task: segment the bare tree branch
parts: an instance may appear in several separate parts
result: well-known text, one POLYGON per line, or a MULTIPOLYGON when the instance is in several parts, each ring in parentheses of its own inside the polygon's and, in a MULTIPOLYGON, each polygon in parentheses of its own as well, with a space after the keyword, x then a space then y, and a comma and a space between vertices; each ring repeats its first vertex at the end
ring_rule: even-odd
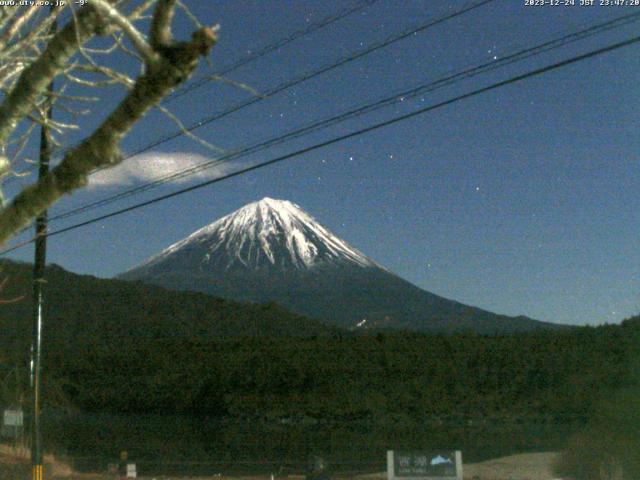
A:
POLYGON ((137 20, 143 18, 147 11, 155 4, 157 0, 147 0, 131 12, 128 16, 131 21, 137 20))
MULTIPOLYGON (((217 27, 197 29, 189 42, 173 42, 169 44, 158 44, 159 39, 163 41, 170 37, 170 27, 165 24, 172 19, 172 13, 158 12, 167 8, 172 11, 174 2, 170 0, 161 0, 156 7, 152 28, 156 27, 154 49, 160 56, 160 61, 147 65, 146 72, 139 77, 131 90, 120 104, 93 133, 76 148, 67 152, 59 165, 35 184, 22 191, 0 214, 0 244, 4 243, 11 235, 29 223, 32 218, 38 215, 65 194, 86 184, 88 174, 96 168, 115 165, 122 161, 119 145, 121 140, 140 119, 165 96, 189 77, 197 65, 198 57, 207 55, 217 39, 217 27)), ((51 50, 53 43, 57 41, 57 48, 48 55, 69 60, 71 48, 77 51, 75 41, 69 38, 67 33, 63 41, 56 35, 44 55, 51 50)), ((78 31, 82 33, 81 39, 88 39, 98 28, 92 11, 87 10, 83 21, 78 23, 78 31), (85 22, 91 24, 93 28, 81 27, 85 22)), ((0 109, 0 145, 3 141, 3 135, 8 135, 6 124, 19 117, 16 112, 2 116, 4 104, 0 109)), ((62 66, 55 69, 42 65, 37 69, 44 72, 45 76, 62 71, 62 66)), ((14 100, 14 110, 25 115, 29 112, 14 100)), ((31 85, 31 91, 38 90, 31 85)))
POLYGON ((170 112, 167 108, 160 104, 155 106, 166 116, 180 128, 184 135, 210 150, 214 151, 219 154, 226 153, 226 150, 216 146, 191 132, 177 116, 170 112))
MULTIPOLYGON (((0 298, 0 304, 4 304, 15 303, 20 301, 24 299, 25 297, 23 294, 22 296, 16 297, 9 299, 0 298)), ((0 291, 2 291, 8 282, 9 278, 10 277, 4 277, 0 282, 0 291)))
POLYGON ((104 31, 104 25, 98 12, 90 6, 84 6, 78 14, 78 22, 67 24, 49 43, 47 48, 39 58, 25 69, 10 94, 0 106, 0 144, 5 144, 19 122, 30 112, 37 100, 38 96, 43 94, 54 77, 63 71, 66 65, 79 48, 78 42, 84 43, 100 31, 104 31))
POLYGON ((25 25, 37 11, 39 7, 34 5, 29 7, 25 13, 17 17, 3 32, 0 36, 0 45, 7 45, 17 34, 25 25))
POLYGON ((92 0, 92 5, 98 9, 108 20, 118 25, 129 38, 135 47, 140 53, 147 64, 154 64, 159 61, 160 57, 158 53, 149 45, 144 37, 126 17, 104 0, 92 0))
POLYGON ((11 165, 8 158, 4 155, 0 155, 0 178, 1 178, 6 175, 10 171, 11 165))
POLYGON ((161 50, 162 48, 170 45, 172 41, 171 25, 175 10, 175 0, 159 0, 159 3, 154 12, 151 26, 150 37, 151 46, 156 50, 161 50))

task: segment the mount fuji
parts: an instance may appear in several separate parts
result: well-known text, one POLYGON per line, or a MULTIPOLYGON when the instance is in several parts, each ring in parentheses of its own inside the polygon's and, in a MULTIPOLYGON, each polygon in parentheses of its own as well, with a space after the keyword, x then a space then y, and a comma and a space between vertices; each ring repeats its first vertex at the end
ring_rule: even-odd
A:
POLYGON ((324 227, 297 205, 288 201, 266 198, 249 204, 186 237, 137 267, 122 274, 120 279, 137 280, 173 289, 198 291, 236 300, 255 302, 276 302, 294 311, 330 324, 353 329, 398 329, 428 332, 448 332, 503 333, 559 327, 558 325, 536 321, 525 317, 507 317, 456 302, 423 290, 388 271, 324 227))

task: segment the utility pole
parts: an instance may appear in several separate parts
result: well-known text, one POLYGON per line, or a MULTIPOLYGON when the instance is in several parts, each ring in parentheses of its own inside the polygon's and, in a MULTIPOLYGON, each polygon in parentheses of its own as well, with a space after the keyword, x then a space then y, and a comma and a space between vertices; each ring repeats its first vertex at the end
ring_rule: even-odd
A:
MULTIPOLYGON (((31 378, 33 398, 32 411, 31 456, 33 473, 32 480, 44 480, 43 468, 40 423, 41 397, 41 368, 42 346, 43 302, 43 289, 45 281, 47 217, 47 210, 37 217, 35 229, 36 230, 35 253, 33 276, 33 321, 31 371, 31 378)), ((45 176, 49 170, 50 152, 49 129, 45 121, 41 128, 39 166, 39 179, 45 176)), ((51 119, 51 105, 47 107, 47 117, 51 119)))
MULTIPOLYGON (((31 445, 32 480, 44 480, 44 470, 40 420, 41 406, 41 367, 42 345, 43 307, 43 291, 45 280, 45 275, 48 214, 46 210, 36 218, 35 232, 36 236, 33 278, 33 324, 31 358, 31 382, 33 399, 32 408, 31 445)), ((40 141, 38 179, 40 180, 49 173, 51 150, 50 128, 46 120, 52 118, 52 106, 54 85, 52 80, 47 89, 48 97, 44 101, 44 114, 45 120, 41 126, 40 141)), ((50 32, 55 33, 58 24, 54 21, 51 26, 50 32)), ((54 5, 50 9, 53 14, 54 5)))

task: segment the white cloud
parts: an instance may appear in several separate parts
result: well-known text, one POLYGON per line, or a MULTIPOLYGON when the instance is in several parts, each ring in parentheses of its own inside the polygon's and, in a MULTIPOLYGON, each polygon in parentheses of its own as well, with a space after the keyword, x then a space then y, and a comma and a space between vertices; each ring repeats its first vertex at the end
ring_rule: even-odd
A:
MULTIPOLYGON (((89 177, 89 188, 104 188, 120 186, 130 186, 142 183, 151 182, 202 164, 213 159, 198 154, 182 152, 158 152, 154 153, 145 153, 125 160, 117 166, 96 172, 89 177)), ((189 175, 171 179, 168 183, 179 184, 195 180, 201 180, 213 178, 232 170, 229 165, 224 164, 213 166, 189 175)))

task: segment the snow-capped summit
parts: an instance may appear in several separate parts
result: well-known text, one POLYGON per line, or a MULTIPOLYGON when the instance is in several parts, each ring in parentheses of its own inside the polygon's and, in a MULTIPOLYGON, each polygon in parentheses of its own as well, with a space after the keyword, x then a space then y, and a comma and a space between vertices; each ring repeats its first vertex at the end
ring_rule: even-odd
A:
POLYGON ((226 271, 241 269, 259 270, 263 269, 272 270, 308 269, 319 265, 341 263, 349 263, 362 267, 377 266, 374 262, 324 227, 297 205, 289 201, 266 198, 249 204, 207 226, 203 227, 184 239, 176 243, 148 261, 142 268, 149 267, 177 256, 189 258, 189 264, 194 265, 194 260, 198 262, 198 270, 205 271, 209 267, 226 271))

